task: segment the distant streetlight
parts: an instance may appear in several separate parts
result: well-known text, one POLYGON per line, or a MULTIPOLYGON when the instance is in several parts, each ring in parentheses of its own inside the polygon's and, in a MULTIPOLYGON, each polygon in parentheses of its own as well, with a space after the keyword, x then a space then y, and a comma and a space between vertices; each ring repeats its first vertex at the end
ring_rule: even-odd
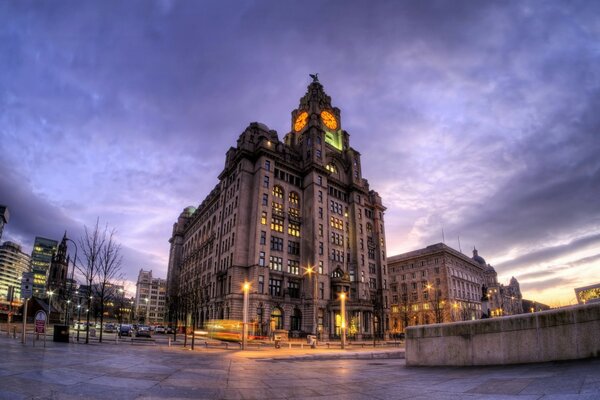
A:
POLYGON ((145 300, 146 306, 146 313, 145 324, 149 325, 149 300, 146 296, 145 300))
POLYGON ((346 334, 346 315, 345 304, 346 296, 345 292, 340 293, 341 307, 341 348, 345 350, 346 334))
POLYGON ((244 282, 243 287, 243 320, 242 343, 242 350, 246 350, 248 331, 248 327, 247 323, 248 319, 248 302, 250 285, 248 282, 244 282))

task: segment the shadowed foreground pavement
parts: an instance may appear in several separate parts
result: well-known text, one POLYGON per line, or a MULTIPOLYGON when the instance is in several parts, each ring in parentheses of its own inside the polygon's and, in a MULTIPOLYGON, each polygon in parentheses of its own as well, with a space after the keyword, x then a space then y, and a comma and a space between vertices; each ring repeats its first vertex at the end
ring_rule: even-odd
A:
POLYGON ((30 342, 25 347, 18 341, 2 335, 0 339, 0 399, 218 399, 449 399, 453 400, 470 399, 545 399, 600 399, 600 359, 498 367, 464 368, 406 368, 402 357, 402 350, 378 349, 351 350, 271 349, 247 351, 206 349, 199 347, 193 352, 178 346, 171 347, 161 344, 65 344, 48 342, 45 349, 38 343, 34 349, 30 342))

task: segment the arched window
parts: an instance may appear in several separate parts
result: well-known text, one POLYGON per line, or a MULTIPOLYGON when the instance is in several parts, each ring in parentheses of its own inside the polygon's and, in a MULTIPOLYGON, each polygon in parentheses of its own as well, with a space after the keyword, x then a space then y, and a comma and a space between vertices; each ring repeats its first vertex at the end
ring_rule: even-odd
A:
POLYGON ((329 163, 326 167, 326 169, 330 172, 334 174, 337 174, 338 170, 335 164, 331 163, 329 163))
POLYGON ((283 187, 276 185, 273 188, 273 196, 279 198, 283 199, 284 193, 283 187))
POLYGON ((289 197, 289 201, 290 205, 298 205, 299 203, 299 197, 298 193, 294 192, 290 192, 289 197))

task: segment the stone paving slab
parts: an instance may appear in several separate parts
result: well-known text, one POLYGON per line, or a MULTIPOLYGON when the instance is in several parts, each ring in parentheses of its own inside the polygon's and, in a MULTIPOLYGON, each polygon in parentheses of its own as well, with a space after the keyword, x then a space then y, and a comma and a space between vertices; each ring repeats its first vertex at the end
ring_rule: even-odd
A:
POLYGON ((324 349, 265 349, 249 351, 198 348, 194 351, 159 343, 155 346, 137 346, 125 344, 65 344, 48 342, 46 348, 25 346, 10 338, 0 337, 0 399, 72 400, 76 399, 249 399, 341 399, 492 400, 600 400, 600 359, 538 364, 455 368, 447 367, 406 367, 402 349, 381 348, 340 350, 324 349))

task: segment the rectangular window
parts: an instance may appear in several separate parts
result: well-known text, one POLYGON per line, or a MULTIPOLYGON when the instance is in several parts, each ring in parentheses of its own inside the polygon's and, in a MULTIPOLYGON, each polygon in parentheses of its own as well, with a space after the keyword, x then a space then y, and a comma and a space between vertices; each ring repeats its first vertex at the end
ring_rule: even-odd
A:
POLYGON ((261 231, 260 239, 260 243, 261 245, 265 245, 266 243, 266 231, 261 231))
POLYGON ((269 294, 272 296, 281 296, 281 287, 282 281, 283 280, 270 278, 269 281, 269 294))
POLYGON ((319 237, 323 237, 323 226, 324 225, 320 224, 318 226, 318 231, 319 237))
POLYGON ((264 193, 262 199, 262 206, 268 206, 268 194, 264 193))
POLYGON ((283 219, 280 217, 276 216, 272 216, 271 225, 271 229, 277 232, 283 233, 283 219))
POLYGON ((263 294, 264 292, 264 277, 263 275, 259 275, 258 280, 258 292, 259 294, 263 294))
POLYGON ((319 261, 319 274, 323 274, 323 261, 319 261))
POLYGON ((300 226, 298 223, 289 221, 291 222, 288 223, 288 234, 292 236, 299 237, 300 237, 300 226))
POLYGON ((324 284, 325 283, 321 282, 319 284, 319 297, 320 299, 324 299, 324 284))
POLYGON ((322 191, 319 190, 318 193, 318 202, 321 203, 323 202, 323 195, 322 191))
POLYGON ((288 281, 288 293, 291 298, 299 298, 300 296, 300 286, 299 282, 290 281, 289 283, 288 281))
POLYGON ((265 252, 260 252, 259 255, 259 266, 265 266, 265 252))
POLYGON ((300 243, 298 242, 292 241, 288 241, 288 254, 295 255, 299 255, 300 251, 300 243))
POLYGON ((275 237, 277 236, 272 236, 271 239, 271 250, 278 251, 283 251, 283 248, 284 242, 283 238, 275 237))
POLYGON ((264 210, 261 214, 261 223, 262 225, 266 225, 267 223, 267 212, 265 211, 264 210))
POLYGON ((265 188, 269 188, 269 176, 265 175, 263 181, 263 185, 265 188))
POLYGON ((280 257, 274 256, 270 256, 270 260, 269 267, 271 270, 278 271, 283 271, 283 259, 280 257))
POLYGON ((318 150, 317 148, 316 153, 317 158, 319 158, 319 160, 322 156, 321 150, 319 148, 318 150))
POLYGON ((324 249, 323 242, 319 242, 319 255, 323 255, 324 251, 324 249))
POLYGON ((271 162, 268 160, 266 160, 265 163, 265 169, 268 171, 272 170, 271 169, 271 162))
POLYGON ((296 275, 299 275, 299 261, 295 260, 288 260, 288 273, 296 275))
POLYGON ((322 184, 322 176, 318 175, 320 176, 317 176, 317 184, 321 186, 322 184))
POLYGON ((323 217, 323 208, 321 207, 319 207, 319 212, 318 210, 319 218, 322 219, 323 217))

